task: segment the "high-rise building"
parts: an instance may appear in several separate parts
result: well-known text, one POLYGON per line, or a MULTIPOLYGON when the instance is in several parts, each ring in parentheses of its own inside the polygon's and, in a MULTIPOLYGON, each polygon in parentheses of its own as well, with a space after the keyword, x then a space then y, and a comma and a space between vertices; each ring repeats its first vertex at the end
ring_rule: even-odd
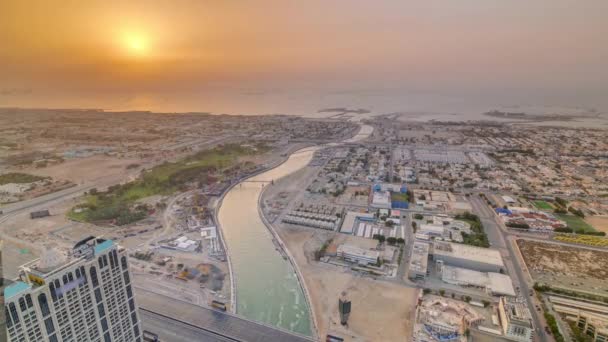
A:
POLYGON ((346 325, 351 311, 351 301, 346 297, 346 293, 343 292, 340 298, 339 299, 339 310, 341 323, 342 325, 346 325))
MULTIPOLYGON (((4 307, 4 279, 2 259, 3 242, 4 241, 0 240, 0 308, 4 307)), ((0 341, 7 341, 6 332, 6 325, 5 310, 0 310, 0 341)))
POLYGON ((4 288, 8 341, 31 342, 37 341, 62 342, 70 341, 79 342, 140 342, 142 331, 131 283, 126 251, 109 240, 90 237, 77 243, 73 248, 70 261, 53 249, 47 249, 40 259, 35 260, 20 267, 19 280, 4 288))

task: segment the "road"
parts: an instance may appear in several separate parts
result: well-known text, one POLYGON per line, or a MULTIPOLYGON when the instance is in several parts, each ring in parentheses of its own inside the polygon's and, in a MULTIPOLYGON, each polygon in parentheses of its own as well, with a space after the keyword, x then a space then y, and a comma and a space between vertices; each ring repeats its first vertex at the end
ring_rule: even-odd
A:
POLYGON ((192 341, 209 342, 240 341, 235 339, 221 335, 211 330, 200 327, 184 322, 150 311, 144 309, 140 309, 140 316, 143 330, 151 332, 158 335, 160 341, 165 342, 194 342, 192 341))
POLYGON ((144 329, 157 334, 166 334, 163 342, 202 341, 238 341, 259 342, 274 341, 297 342, 311 342, 312 338, 295 334, 269 326, 254 322, 238 316, 172 298, 140 288, 134 288, 137 302, 140 308, 144 329), (187 327, 182 338, 180 327, 187 327), (194 339, 188 339, 189 335, 194 335, 194 339), (203 339, 215 337, 217 339, 203 339), (177 326, 171 327, 176 322, 177 326), (201 334, 200 340, 197 334, 201 334), (151 320, 146 322, 146 318, 151 320))
POLYGON ((514 248, 513 244, 507 242, 508 235, 512 234, 505 229, 501 228, 502 224, 492 210, 487 204, 484 199, 472 194, 469 198, 474 213, 479 216, 489 240, 492 246, 500 251, 507 267, 507 271, 511 277, 516 287, 519 287, 521 296, 525 298, 534 323, 536 333, 535 338, 536 341, 549 341, 550 339, 544 332, 545 322, 536 309, 532 298, 528 295, 532 289, 532 284, 528 283, 528 278, 524 273, 518 259, 517 253, 514 248))

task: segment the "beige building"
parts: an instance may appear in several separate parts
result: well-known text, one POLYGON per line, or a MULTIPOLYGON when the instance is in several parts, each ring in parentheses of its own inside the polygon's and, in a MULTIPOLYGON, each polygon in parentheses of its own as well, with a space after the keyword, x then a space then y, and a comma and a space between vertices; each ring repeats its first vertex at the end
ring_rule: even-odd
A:
POLYGON ((549 299, 552 304, 555 311, 567 319, 575 323, 582 332, 589 336, 593 337, 593 341, 600 342, 604 342, 608 341, 608 306, 555 296, 550 296, 549 299))
POLYGON ((498 310, 500 323, 504 337, 514 341, 518 341, 523 342, 532 341, 534 331, 530 312, 526 305, 524 300, 519 300, 515 298, 501 297, 499 300, 499 305, 498 310))

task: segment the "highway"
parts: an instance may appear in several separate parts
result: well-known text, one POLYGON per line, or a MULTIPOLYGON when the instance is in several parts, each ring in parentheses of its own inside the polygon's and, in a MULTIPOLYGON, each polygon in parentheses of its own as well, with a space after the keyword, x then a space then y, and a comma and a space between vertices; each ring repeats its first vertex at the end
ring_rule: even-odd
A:
POLYGON ((309 342, 314 340, 310 337, 299 335, 262 324, 234 315, 169 297, 137 287, 135 287, 136 300, 142 314, 142 322, 144 329, 159 335, 162 342, 205 341, 237 341, 260 342, 272 341, 299 342, 309 342), (184 335, 180 334, 183 327, 184 335))
POLYGON ((161 342, 194 342, 192 341, 209 342, 240 341, 235 339, 217 333, 205 328, 198 327, 188 323, 181 321, 144 309, 139 309, 143 330, 156 334, 161 342))
POLYGON ((496 248, 501 252, 509 273, 516 287, 520 288, 520 295, 526 299, 526 303, 532 316, 536 332, 535 341, 549 341, 548 337, 544 332, 545 323, 544 319, 540 317, 539 313, 535 308, 533 301, 533 297, 529 296, 533 284, 529 284, 520 264, 512 243, 506 241, 510 233, 501 228, 502 222, 499 222, 497 217, 492 210, 487 204, 484 199, 472 194, 468 197, 473 208, 473 212, 479 216, 492 247, 496 248))

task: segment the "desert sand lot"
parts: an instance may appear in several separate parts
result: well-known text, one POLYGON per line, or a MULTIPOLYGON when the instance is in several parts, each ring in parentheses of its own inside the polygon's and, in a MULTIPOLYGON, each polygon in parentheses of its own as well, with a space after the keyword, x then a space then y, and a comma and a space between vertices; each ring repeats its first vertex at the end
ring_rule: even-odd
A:
POLYGON ((596 291, 607 290, 608 271, 606 267, 608 260, 608 252, 604 251, 572 247, 551 243, 547 243, 529 240, 519 239, 517 244, 525 260, 526 265, 532 277, 536 281, 554 286, 569 288, 581 291, 596 291))
POLYGON ((131 164, 139 164, 142 162, 137 159, 120 159, 112 157, 100 156, 95 156, 91 157, 68 160, 63 163, 43 168, 33 168, 21 171, 24 172, 42 176, 47 176, 57 180, 68 180, 78 184, 85 182, 93 181, 105 176, 114 175, 127 175, 126 167, 131 164))
POLYGON ((328 233, 312 229, 284 229, 280 233, 299 266, 304 278, 310 295, 318 326, 319 335, 322 340, 328 332, 343 337, 348 341, 406 341, 411 336, 415 311, 416 302, 420 289, 411 288, 401 285, 360 276, 335 266, 312 261, 312 251, 317 248, 328 233), (338 299, 342 292, 346 292, 352 303, 352 310, 349 320, 348 328, 342 327, 340 323, 338 309, 338 299))
POLYGON ((593 226, 596 230, 608 233, 608 216, 589 216, 585 218, 586 222, 593 226))

